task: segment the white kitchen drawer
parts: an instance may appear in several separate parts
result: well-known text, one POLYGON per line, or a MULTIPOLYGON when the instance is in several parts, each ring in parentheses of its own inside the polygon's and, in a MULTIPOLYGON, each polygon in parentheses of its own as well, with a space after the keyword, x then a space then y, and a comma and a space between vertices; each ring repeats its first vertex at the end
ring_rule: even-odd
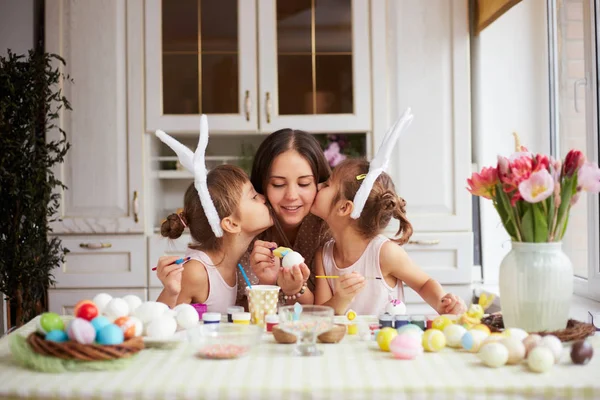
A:
POLYGON ((147 290, 144 288, 133 288, 111 289, 105 289, 100 288, 96 289, 49 289, 48 291, 49 311, 57 313, 61 315, 72 315, 74 306, 78 302, 82 300, 91 300, 99 293, 107 293, 115 297, 123 297, 130 294, 138 296, 143 301, 147 301, 147 290))
POLYGON ((148 278, 148 286, 154 288, 163 286, 159 279, 157 278, 156 271, 152 271, 161 256, 179 256, 183 257, 191 240, 191 236, 187 233, 175 240, 168 239, 158 234, 148 237, 148 268, 149 273, 148 278))
POLYGON ((416 264, 434 279, 438 281, 442 284, 470 284, 472 280, 473 258, 473 236, 471 232, 450 232, 448 233, 415 233, 404 247, 411 258, 416 264))
POLYGON ((65 262, 52 272, 56 280, 56 288, 103 288, 126 287, 146 287, 147 277, 146 246, 145 235, 115 235, 113 236, 61 236, 63 246, 69 250, 65 257, 65 262))

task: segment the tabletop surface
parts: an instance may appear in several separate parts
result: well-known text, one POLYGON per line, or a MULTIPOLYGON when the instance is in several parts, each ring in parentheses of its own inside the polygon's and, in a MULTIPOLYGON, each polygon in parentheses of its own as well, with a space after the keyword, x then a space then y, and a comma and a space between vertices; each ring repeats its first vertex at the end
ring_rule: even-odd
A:
MULTIPOLYGON (((201 398, 212 399, 265 398, 296 399, 323 398, 365 399, 380 398, 442 399, 525 398, 550 399, 600 399, 600 336, 589 338, 595 349, 595 356, 586 366, 572 365, 566 346, 560 363, 544 374, 531 373, 524 364, 493 369, 483 366, 474 354, 447 348, 438 353, 425 353, 414 360, 407 361, 393 359, 391 354, 380 351, 375 342, 360 341, 357 337, 347 335, 341 343, 319 345, 324 352, 324 356, 307 358, 291 356, 292 345, 278 345, 270 335, 265 334, 263 343, 247 356, 236 360, 205 360, 196 358, 187 343, 182 343, 174 349, 144 349, 125 370, 111 372, 75 372, 56 374, 35 372, 20 367, 12 357, 9 348, 9 335, 0 339, 0 398, 118 399, 201 398)), ((35 329, 35 319, 12 334, 26 335, 35 329)))

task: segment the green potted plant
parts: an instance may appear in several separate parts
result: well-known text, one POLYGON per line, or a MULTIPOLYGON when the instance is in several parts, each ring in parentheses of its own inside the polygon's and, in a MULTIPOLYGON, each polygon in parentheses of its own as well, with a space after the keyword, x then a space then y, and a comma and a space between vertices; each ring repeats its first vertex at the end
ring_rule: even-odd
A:
POLYGON ((71 110, 70 104, 61 92, 60 84, 65 77, 56 66, 56 62, 65 64, 64 60, 57 55, 31 50, 28 55, 16 55, 9 50, 6 57, 0 57, 0 150, 0 214, 3 220, 0 226, 0 290, 8 302, 9 326, 20 326, 44 310, 48 287, 54 283, 52 272, 64 259, 65 250, 59 238, 48 236, 51 231, 49 222, 55 218, 59 204, 59 195, 53 190, 57 187, 65 187, 52 173, 52 166, 62 162, 69 148, 65 133, 56 123, 60 109, 71 110), (62 134, 60 140, 46 141, 46 132, 55 128, 62 134))
POLYGON ((501 262, 499 279, 501 308, 505 326, 522 328, 529 332, 552 331, 566 328, 573 289, 573 271, 571 261, 562 250, 561 241, 567 229, 570 211, 583 192, 596 193, 600 192, 600 170, 597 164, 587 161, 579 150, 570 150, 564 160, 555 159, 546 155, 532 153, 520 145, 516 136, 516 152, 509 157, 498 156, 497 166, 484 168, 467 180, 469 191, 474 195, 491 200, 512 242, 512 249, 501 262))

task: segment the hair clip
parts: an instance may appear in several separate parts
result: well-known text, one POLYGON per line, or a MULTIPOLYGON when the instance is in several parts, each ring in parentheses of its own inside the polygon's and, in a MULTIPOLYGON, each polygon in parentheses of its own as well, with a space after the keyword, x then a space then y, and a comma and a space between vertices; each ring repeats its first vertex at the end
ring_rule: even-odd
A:
POLYGON ((361 174, 356 176, 356 180, 362 180, 366 178, 367 174, 361 174))

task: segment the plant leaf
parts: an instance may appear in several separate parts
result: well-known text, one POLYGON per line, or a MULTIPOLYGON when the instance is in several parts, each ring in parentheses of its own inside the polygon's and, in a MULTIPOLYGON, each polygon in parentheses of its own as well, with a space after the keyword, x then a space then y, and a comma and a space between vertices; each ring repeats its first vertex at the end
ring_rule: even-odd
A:
POLYGON ((534 220, 534 224, 535 242, 547 242, 549 233, 548 228, 547 218, 542 209, 541 201, 540 203, 532 204, 534 220))
POLYGON ((521 233, 523 242, 534 242, 535 237, 534 232, 534 216, 531 207, 523 207, 526 208, 521 221, 521 233))

